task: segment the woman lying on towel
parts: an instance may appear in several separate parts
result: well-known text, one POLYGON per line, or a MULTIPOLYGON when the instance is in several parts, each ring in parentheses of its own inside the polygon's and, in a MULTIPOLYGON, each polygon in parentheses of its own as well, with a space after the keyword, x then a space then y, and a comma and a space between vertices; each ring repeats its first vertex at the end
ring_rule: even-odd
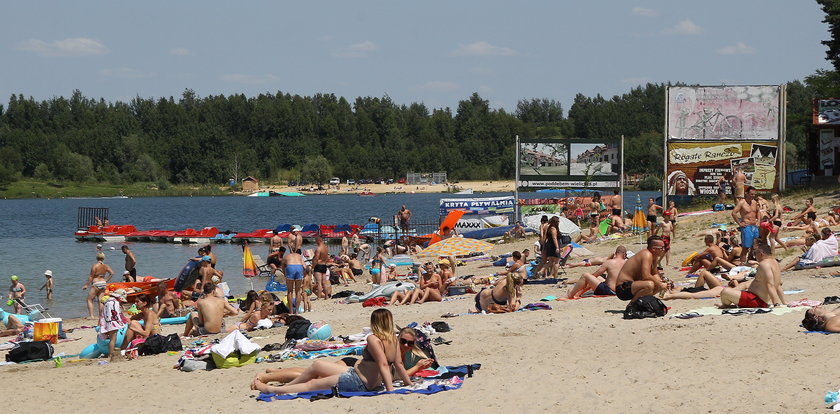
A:
POLYGON ((335 387, 341 392, 394 391, 393 378, 390 367, 393 366, 396 374, 405 384, 411 384, 411 379, 404 367, 402 355, 399 351, 399 341, 395 332, 393 317, 389 310, 381 308, 373 311, 371 315, 371 326, 373 333, 367 337, 367 344, 363 351, 361 360, 353 367, 342 366, 336 363, 318 360, 302 372, 299 377, 282 386, 269 386, 256 377, 251 384, 251 389, 267 393, 286 394, 328 389, 335 387))
POLYGON ((818 331, 840 333, 840 306, 830 311, 826 307, 819 305, 807 310, 802 322, 802 326, 809 331, 818 331))
MULTIPOLYGON (((719 297, 721 292, 725 286, 712 273, 705 269, 700 269, 697 273, 697 280, 694 287, 682 288, 679 290, 673 290, 662 295, 662 300, 685 299, 698 299, 719 297)), ((751 283, 752 279, 746 280, 751 272, 747 270, 733 275, 728 276, 729 281, 728 286, 740 290, 746 290, 751 283)))
POLYGON ((505 278, 498 281, 493 287, 483 289, 475 295, 475 313, 479 313, 483 312, 490 313, 499 313, 512 312, 518 310, 520 306, 521 291, 524 281, 521 275, 517 273, 509 273, 505 278))
MULTIPOLYGON (((413 376, 419 371, 429 368, 433 364, 434 360, 426 355, 416 344, 417 335, 414 329, 405 327, 398 333, 399 351, 403 358, 404 366, 408 375, 413 376)), ((291 368, 267 369, 265 374, 257 374, 256 379, 264 383, 275 382, 288 383, 299 377, 306 370, 302 367, 293 367, 291 368)), ((359 362, 358 358, 350 357, 346 357, 336 361, 327 363, 335 364, 342 372, 346 371, 348 367, 353 367, 359 362)))

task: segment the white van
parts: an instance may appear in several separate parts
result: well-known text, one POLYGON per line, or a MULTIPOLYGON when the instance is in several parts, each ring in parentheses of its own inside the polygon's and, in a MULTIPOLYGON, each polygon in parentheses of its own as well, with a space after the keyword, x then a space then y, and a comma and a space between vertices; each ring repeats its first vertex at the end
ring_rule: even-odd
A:
POLYGON ((329 184, 332 185, 338 185, 340 184, 340 180, 338 177, 334 177, 330 179, 329 184))

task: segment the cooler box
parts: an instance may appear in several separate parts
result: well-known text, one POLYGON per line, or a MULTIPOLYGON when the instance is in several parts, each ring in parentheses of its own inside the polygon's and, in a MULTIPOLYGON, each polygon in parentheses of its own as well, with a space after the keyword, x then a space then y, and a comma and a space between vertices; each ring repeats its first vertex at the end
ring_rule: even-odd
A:
POLYGON ((44 318, 34 323, 34 341, 48 341, 53 344, 57 343, 59 338, 60 326, 62 322, 62 318, 44 318))

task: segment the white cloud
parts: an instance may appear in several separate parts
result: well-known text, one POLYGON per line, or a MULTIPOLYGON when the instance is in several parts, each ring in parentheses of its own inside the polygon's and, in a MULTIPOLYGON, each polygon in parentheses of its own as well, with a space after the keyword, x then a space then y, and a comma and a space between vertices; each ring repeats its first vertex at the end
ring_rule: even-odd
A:
POLYGON ((632 10, 632 14, 637 16, 650 17, 654 17, 658 16, 658 12, 656 10, 640 7, 634 7, 632 10))
POLYGON ((465 45, 461 45, 451 54, 457 56, 512 56, 516 55, 516 51, 510 48, 495 46, 484 41, 477 42, 465 45))
POLYGON ((350 58, 354 58, 365 57, 370 53, 378 50, 378 45, 371 41, 364 41, 364 42, 353 44, 340 51, 333 54, 333 56, 339 57, 350 58))
POLYGON ((189 49, 181 47, 177 47, 169 50, 170 55, 181 56, 188 56, 192 55, 192 53, 189 49))
POLYGON ((694 35, 702 33, 703 29, 692 21, 688 19, 681 21, 673 27, 665 29, 664 32, 665 34, 678 35, 694 35))
POLYGON ((41 56, 58 57, 68 57, 98 55, 107 54, 109 51, 106 46, 100 41, 88 38, 79 37, 77 38, 70 38, 48 42, 37 39, 29 39, 18 43, 17 48, 19 50, 35 53, 41 56))
POLYGON ((276 81, 280 79, 280 78, 272 74, 259 75, 243 74, 226 74, 221 76, 221 80, 231 82, 257 85, 255 84, 264 84, 276 81))
POLYGON ((755 53, 755 51, 752 47, 740 41, 735 44, 723 47, 717 50, 717 54, 728 55, 751 54, 755 53))
POLYGON ((108 68, 100 70, 99 74, 103 76, 113 78, 130 79, 134 79, 149 78, 155 76, 156 74, 152 72, 145 72, 132 68, 123 67, 119 68, 108 68))
POLYGON ((425 90, 441 92, 450 92, 455 90, 459 88, 458 84, 454 82, 448 81, 429 81, 417 87, 418 89, 425 90))

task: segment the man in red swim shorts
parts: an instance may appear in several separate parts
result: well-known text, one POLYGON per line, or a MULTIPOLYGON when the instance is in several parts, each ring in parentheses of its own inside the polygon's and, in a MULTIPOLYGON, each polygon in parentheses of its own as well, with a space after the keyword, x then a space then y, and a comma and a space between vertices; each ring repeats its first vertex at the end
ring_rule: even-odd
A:
POLYGON ((755 278, 746 291, 741 291, 731 288, 724 288, 720 294, 722 307, 762 308, 785 305, 786 303, 780 281, 780 266, 772 254, 772 249, 769 245, 762 243, 756 249, 756 258, 759 262, 755 278))

